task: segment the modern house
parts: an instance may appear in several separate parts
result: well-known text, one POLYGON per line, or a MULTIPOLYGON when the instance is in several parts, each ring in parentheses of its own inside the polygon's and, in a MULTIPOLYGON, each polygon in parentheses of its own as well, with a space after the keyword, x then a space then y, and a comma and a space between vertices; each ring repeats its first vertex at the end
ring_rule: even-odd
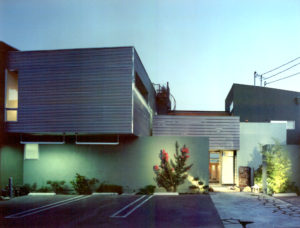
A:
MULTIPOLYGON (((190 148, 190 161, 193 165, 189 175, 200 178, 204 183, 237 184, 244 182, 239 175, 240 167, 257 168, 261 162, 259 151, 259 144, 271 144, 276 137, 282 144, 286 144, 286 123, 272 123, 258 120, 251 123, 250 118, 246 123, 244 114, 238 112, 239 99, 234 91, 235 85, 226 99, 226 111, 215 112, 195 111, 181 111, 171 110, 170 89, 167 85, 155 89, 134 47, 97 48, 35 51, 20 51, 2 42, 0 46, 0 155, 0 188, 6 187, 9 176, 13 178, 16 185, 37 183, 41 187, 49 180, 64 180, 68 182, 73 179, 76 173, 123 186, 125 190, 131 192, 148 184, 154 184, 153 165, 159 163, 159 153, 162 148, 171 154, 174 153, 176 140, 181 146, 186 145, 190 148), (235 109, 230 110, 231 98, 235 109)), ((190 183, 186 183, 181 190, 186 192, 190 183)), ((249 179, 245 181, 246 185, 251 184, 249 179)))
POLYGON ((70 181, 77 173, 122 185, 131 190, 153 183, 153 166, 159 162, 159 151, 165 147, 170 153, 174 152, 176 140, 182 145, 188 144, 194 159, 201 157, 206 160, 205 165, 195 164, 191 171, 208 183, 208 137, 151 137, 153 117, 156 113, 156 92, 140 60, 136 51, 133 47, 100 48, 61 50, 31 51, 19 51, 1 42, 1 102, 1 115, 2 137, 0 162, 1 166, 0 180, 2 188, 6 185, 9 177, 13 177, 15 184, 34 183, 45 185, 48 180, 63 180, 70 181))

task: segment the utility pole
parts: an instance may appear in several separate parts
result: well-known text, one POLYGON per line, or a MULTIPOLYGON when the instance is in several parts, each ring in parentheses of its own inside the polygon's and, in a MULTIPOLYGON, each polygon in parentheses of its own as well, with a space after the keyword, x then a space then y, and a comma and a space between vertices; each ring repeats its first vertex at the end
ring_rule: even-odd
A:
POLYGON ((260 76, 255 70, 254 75, 254 87, 256 84, 256 78, 259 77, 260 81, 260 86, 262 86, 262 82, 263 78, 261 74, 260 76))

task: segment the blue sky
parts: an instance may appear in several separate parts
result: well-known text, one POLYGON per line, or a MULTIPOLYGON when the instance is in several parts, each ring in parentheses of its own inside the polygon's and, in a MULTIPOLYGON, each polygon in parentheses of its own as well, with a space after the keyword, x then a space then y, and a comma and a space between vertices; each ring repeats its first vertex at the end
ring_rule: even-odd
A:
MULTIPOLYGON (((125 0, 25 0, 0 0, 0 40, 5 42, 21 50, 57 49, 118 46, 135 46, 152 82, 157 83, 164 83, 169 82, 171 91, 177 102, 177 109, 192 110, 224 110, 224 101, 233 83, 249 84, 253 86, 253 72, 263 73, 300 56, 300 1, 296 0, 249 1, 193 0, 125 0)), ((270 87, 300 91, 300 75, 268 85, 270 87)), ((292 69, 273 78, 277 79, 300 71, 300 64, 292 69)), ((299 58, 295 63, 300 62, 299 58)))

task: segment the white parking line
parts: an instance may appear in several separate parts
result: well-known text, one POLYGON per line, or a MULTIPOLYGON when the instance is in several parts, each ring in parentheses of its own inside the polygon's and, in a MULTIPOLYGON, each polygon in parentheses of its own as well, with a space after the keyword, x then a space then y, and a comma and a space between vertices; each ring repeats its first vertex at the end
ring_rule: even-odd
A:
POLYGON ((144 195, 142 196, 136 200, 132 202, 123 208, 118 211, 109 217, 120 217, 116 215, 122 212, 129 207, 135 203, 139 201, 145 197, 145 195, 144 195))
POLYGON ((135 211, 137 209, 140 207, 154 196, 154 195, 149 196, 148 198, 144 200, 128 212, 124 215, 117 215, 119 214, 132 205, 136 203, 145 197, 145 195, 141 197, 135 201, 131 203, 115 213, 111 216, 109 217, 116 218, 125 218, 135 211))
POLYGON ((4 217, 7 218, 20 218, 35 214, 39 213, 43 211, 47 210, 64 205, 77 201, 91 197, 91 195, 86 196, 82 195, 79 196, 64 200, 46 205, 28 210, 24 211, 14 214, 4 217))
POLYGON ((143 201, 139 204, 126 214, 123 216, 121 217, 126 218, 128 216, 137 209, 149 200, 154 196, 152 194, 151 196, 147 198, 147 199, 143 201))

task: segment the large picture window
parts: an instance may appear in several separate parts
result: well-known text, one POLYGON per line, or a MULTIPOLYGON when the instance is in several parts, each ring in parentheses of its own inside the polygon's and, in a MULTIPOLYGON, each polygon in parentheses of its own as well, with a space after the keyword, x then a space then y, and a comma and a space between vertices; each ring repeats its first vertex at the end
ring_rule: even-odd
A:
POLYGON ((6 80, 5 105, 5 117, 6 121, 17 121, 18 119, 18 72, 16 71, 11 71, 7 70, 6 73, 6 80))

